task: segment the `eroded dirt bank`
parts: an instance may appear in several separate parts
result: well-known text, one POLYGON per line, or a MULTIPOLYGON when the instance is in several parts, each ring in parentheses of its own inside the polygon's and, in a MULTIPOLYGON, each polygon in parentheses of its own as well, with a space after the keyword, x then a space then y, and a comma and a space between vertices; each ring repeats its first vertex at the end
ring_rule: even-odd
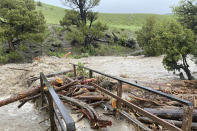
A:
MULTIPOLYGON (((140 83, 141 82, 151 83, 158 82, 165 82, 178 79, 180 77, 171 73, 170 73, 163 68, 162 63, 162 57, 152 57, 146 58, 142 56, 138 56, 134 57, 133 56, 127 57, 107 57, 91 57, 79 59, 61 59, 54 57, 43 57, 34 61, 33 63, 29 64, 9 64, 0 66, 0 100, 8 96, 28 89, 27 80, 31 77, 38 76, 40 72, 44 72, 45 74, 57 72, 67 70, 73 68, 69 63, 71 62, 76 63, 81 62, 85 64, 85 66, 89 67, 96 70, 109 74, 120 77, 124 77, 129 80, 140 83)), ((17 109, 18 103, 14 103, 7 106, 0 108, 0 130, 5 131, 3 130, 13 131, 22 130, 35 131, 40 130, 40 131, 48 129, 48 124, 39 124, 39 122, 45 119, 34 107, 31 103, 26 104, 23 108, 17 109)), ((197 69, 195 64, 191 61, 189 61, 190 65, 191 65, 190 69, 191 69, 195 77, 197 77, 197 69)), ((130 129, 123 126, 125 131, 130 129)), ((38 81, 33 84, 34 86, 40 82, 38 81)))

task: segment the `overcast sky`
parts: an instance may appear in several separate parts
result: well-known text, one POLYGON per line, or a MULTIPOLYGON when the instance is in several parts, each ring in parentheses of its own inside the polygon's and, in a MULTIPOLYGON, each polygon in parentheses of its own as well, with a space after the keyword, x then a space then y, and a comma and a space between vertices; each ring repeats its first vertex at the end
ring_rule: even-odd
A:
MULTIPOLYGON (((101 2, 99 6, 95 8, 95 11, 107 13, 148 13, 165 14, 170 13, 172 12, 170 7, 173 6, 177 5, 180 0, 101 0, 101 2)), ((63 7, 64 7, 60 0, 39 0, 42 2, 58 6, 63 7)))

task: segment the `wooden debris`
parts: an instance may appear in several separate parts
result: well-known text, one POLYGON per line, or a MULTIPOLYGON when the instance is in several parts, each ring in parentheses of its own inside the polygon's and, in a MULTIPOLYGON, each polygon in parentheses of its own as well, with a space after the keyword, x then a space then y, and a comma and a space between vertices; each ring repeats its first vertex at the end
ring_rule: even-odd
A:
MULTIPOLYGON (((183 108, 178 108, 178 107, 176 108, 144 108, 144 110, 145 110, 162 118, 165 119, 178 120, 182 120, 183 114, 183 108)), ((197 122, 197 110, 194 110, 193 115, 193 122, 197 122)))
POLYGON ((40 93, 40 86, 36 86, 38 87, 35 87, 25 92, 17 94, 18 95, 11 96, 11 97, 0 101, 0 107, 2 107, 3 106, 14 102, 25 98, 31 96, 33 96, 40 93))
MULTIPOLYGON (((156 123, 150 119, 146 117, 138 117, 137 119, 142 122, 147 124, 151 124, 156 123)), ((164 120, 175 125, 176 126, 181 128, 182 126, 182 121, 173 120, 165 119, 164 120)), ((192 130, 197 130, 197 123, 192 123, 192 130)), ((158 124, 157 122, 156 124, 158 124)))
POLYGON ((18 68, 8 67, 9 69, 16 70, 29 71, 31 70, 25 69, 18 68))
POLYGON ((92 107, 87 104, 80 101, 66 96, 60 95, 59 94, 60 98, 61 99, 69 103, 73 104, 81 109, 80 111, 87 117, 90 122, 91 126, 91 128, 96 129, 100 128, 104 128, 108 126, 111 126, 112 124, 112 122, 107 120, 103 120, 99 118, 98 114, 96 112, 92 107))
POLYGON ((109 97, 103 96, 78 96, 74 98, 77 98, 75 99, 86 100, 99 101, 109 101, 110 100, 109 97))
POLYGON ((18 108, 20 108, 27 102, 31 100, 33 100, 38 98, 42 95, 41 94, 37 94, 37 95, 27 98, 23 99, 20 101, 21 103, 22 104, 18 105, 18 108))
MULTIPOLYGON (((25 92, 20 93, 16 95, 12 96, 11 97, 0 101, 0 107, 14 102, 25 98, 28 97, 34 96, 40 93, 40 86, 38 86, 33 88, 29 90, 28 90, 25 92)), ((71 82, 58 88, 55 88, 55 91, 60 91, 65 89, 70 86, 72 86, 72 85, 77 83, 77 81, 73 81, 75 82, 71 82)))
POLYGON ((158 102, 147 99, 141 98, 136 96, 130 95, 129 97, 133 99, 131 100, 130 101, 130 102, 138 104, 141 106, 147 107, 158 106, 163 106, 163 105, 158 103, 158 102))
POLYGON ((103 103, 105 102, 103 101, 100 101, 96 102, 89 104, 91 106, 95 108, 95 107, 99 106, 103 103))
POLYGON ((71 56, 71 52, 69 52, 65 54, 62 58, 67 58, 70 54, 71 56))

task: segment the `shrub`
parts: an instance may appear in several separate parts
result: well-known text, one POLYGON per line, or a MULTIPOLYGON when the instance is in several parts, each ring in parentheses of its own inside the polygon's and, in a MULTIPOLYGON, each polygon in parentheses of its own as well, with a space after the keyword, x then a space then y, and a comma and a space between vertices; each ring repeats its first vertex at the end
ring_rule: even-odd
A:
POLYGON ((25 59, 24 58, 19 52, 15 51, 15 52, 6 53, 2 52, 0 55, 0 63, 4 63, 2 64, 9 63, 21 62, 25 59))
POLYGON ((5 64, 8 63, 8 57, 0 55, 0 62, 1 64, 5 64))
POLYGON ((151 17, 147 19, 145 24, 142 27, 142 29, 136 32, 137 36, 137 40, 140 47, 143 49, 146 56, 157 56, 162 54, 163 52, 161 48, 159 43, 157 41, 153 40, 156 36, 155 37, 155 32, 159 29, 156 27, 159 27, 156 22, 156 19, 153 17, 151 17))
POLYGON ((42 6, 42 2, 38 1, 37 4, 37 6, 42 6))

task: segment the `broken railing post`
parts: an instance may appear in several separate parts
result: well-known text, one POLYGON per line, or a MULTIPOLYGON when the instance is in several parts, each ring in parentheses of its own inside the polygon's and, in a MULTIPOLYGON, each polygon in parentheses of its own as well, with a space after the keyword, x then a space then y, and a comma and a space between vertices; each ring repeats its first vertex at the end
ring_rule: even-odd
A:
POLYGON ((182 130, 185 131, 191 131, 192 122, 193 110, 193 106, 184 106, 183 110, 184 109, 182 124, 182 130))
POLYGON ((55 131, 56 123, 55 125, 54 113, 53 100, 51 95, 49 94, 51 93, 47 93, 47 97, 49 105, 49 109, 50 121, 51 127, 51 131, 55 131))
POLYGON ((93 73, 90 69, 89 71, 89 78, 92 78, 93 77, 93 73))
POLYGON ((43 107, 44 101, 44 87, 43 80, 40 74, 40 85, 41 89, 40 87, 41 97, 41 107, 43 107))
MULTIPOLYGON (((117 94, 118 97, 122 98, 122 82, 120 81, 118 81, 117 94)), ((121 103, 118 99, 117 101, 117 108, 120 109, 121 107, 121 103)))
POLYGON ((76 67, 77 66, 73 65, 74 77, 76 77, 77 76, 76 67))

